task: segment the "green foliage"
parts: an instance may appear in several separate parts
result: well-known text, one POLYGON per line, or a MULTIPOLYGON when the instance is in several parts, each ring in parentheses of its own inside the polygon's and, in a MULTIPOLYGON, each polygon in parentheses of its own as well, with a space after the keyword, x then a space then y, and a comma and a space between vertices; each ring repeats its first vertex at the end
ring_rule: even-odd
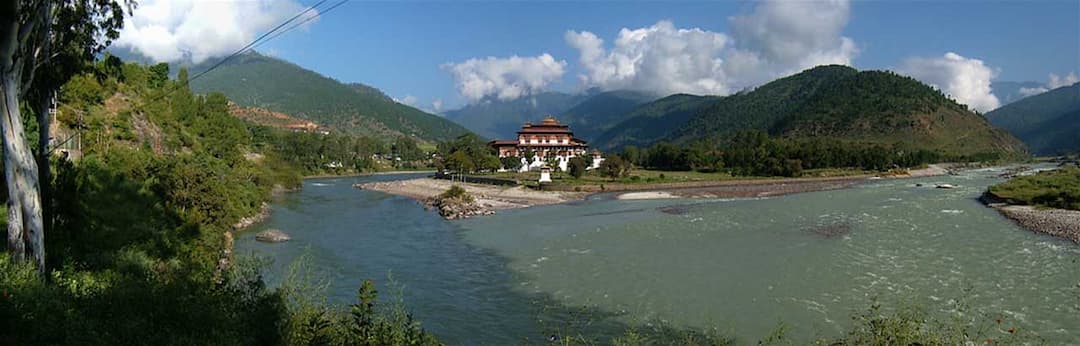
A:
POLYGON ((473 201, 473 197, 463 188, 457 185, 452 185, 451 187, 439 195, 440 198, 445 199, 459 199, 464 201, 469 202, 473 201))
POLYGON ((655 144, 663 140, 684 146, 697 141, 728 143, 741 132, 762 131, 771 136, 802 140, 821 139, 843 142, 891 146, 898 143, 909 149, 937 152, 948 158, 968 159, 996 155, 1000 158, 1016 158, 1026 156, 1024 146, 1007 133, 991 126, 983 117, 968 110, 935 89, 911 78, 884 71, 860 71, 844 66, 832 65, 816 67, 763 85, 753 90, 722 97, 695 97, 678 94, 635 109, 636 115, 601 136, 593 143, 600 147, 612 148, 629 144, 655 144))
POLYGON ((601 162, 599 169, 601 175, 613 179, 623 178, 628 176, 632 168, 632 164, 618 155, 609 155, 606 159, 601 162))
MULTIPOLYGON (((293 64, 271 57, 252 52, 235 58, 197 80, 190 87, 200 93, 221 92, 238 104, 245 106, 255 106, 281 112, 316 122, 344 132, 350 135, 362 135, 386 140, 404 137, 414 138, 431 142, 447 140, 468 132, 462 127, 445 119, 396 102, 370 87, 344 84, 293 64)), ((195 67, 194 71, 204 70, 218 61, 211 60, 195 67)))
POLYGON ((574 157, 569 160, 568 165, 569 174, 575 178, 580 178, 584 175, 589 164, 584 158, 580 157, 574 157))
POLYGON ((1009 203, 1075 210, 1080 210, 1080 168, 1074 167, 1067 167, 1059 169, 1041 172, 1034 175, 1017 177, 1003 183, 991 186, 988 191, 998 197, 1004 199, 1009 203))
POLYGON ((502 163, 495 154, 494 149, 489 146, 483 139, 473 134, 466 134, 447 142, 441 143, 437 146, 437 150, 441 159, 436 164, 438 167, 453 170, 464 173, 470 173, 479 170, 490 171, 494 171, 502 167, 502 163))
POLYGON ((508 170, 512 171, 516 171, 520 169, 522 165, 521 158, 514 156, 509 156, 507 157, 503 157, 499 159, 502 167, 508 170))

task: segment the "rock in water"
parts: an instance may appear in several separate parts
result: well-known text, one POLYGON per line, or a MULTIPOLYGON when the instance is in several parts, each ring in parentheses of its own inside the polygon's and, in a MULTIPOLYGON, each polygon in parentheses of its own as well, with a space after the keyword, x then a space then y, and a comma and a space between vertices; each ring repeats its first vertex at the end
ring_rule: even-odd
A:
POLYGON ((437 196, 425 200, 424 205, 429 208, 437 209, 440 215, 448 220, 462 219, 480 215, 491 215, 495 212, 487 206, 481 204, 470 198, 444 198, 437 196))
POLYGON ((256 240, 264 242, 275 243, 283 242, 291 240, 290 236, 280 230, 274 229, 269 229, 256 234, 256 240))

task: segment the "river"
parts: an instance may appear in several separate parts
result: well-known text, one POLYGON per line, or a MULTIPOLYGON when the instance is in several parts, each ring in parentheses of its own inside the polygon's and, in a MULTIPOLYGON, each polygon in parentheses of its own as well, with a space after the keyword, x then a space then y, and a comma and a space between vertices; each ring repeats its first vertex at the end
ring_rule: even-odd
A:
POLYGON ((1023 230, 974 200, 988 185, 1001 181, 992 168, 952 176, 871 182, 851 188, 770 198, 725 200, 689 199, 625 201, 599 197, 570 204, 501 211, 495 216, 448 222, 409 199, 351 188, 352 183, 407 178, 408 174, 308 180, 302 191, 288 195, 274 205, 271 219, 238 237, 237 252, 273 259, 265 272, 272 283, 280 281, 289 264, 304 256, 317 275, 328 280, 327 297, 334 303, 352 303, 361 279, 374 279, 385 295, 388 274, 402 289, 404 302, 425 327, 450 344, 510 344, 541 340, 554 330, 580 329, 588 333, 616 332, 627 325, 658 321, 677 327, 715 328, 748 344, 762 338, 782 324, 789 328, 788 335, 798 340, 838 336, 850 327, 852 315, 866 310, 875 298, 888 307, 919 306, 938 316, 950 316, 956 301, 965 303, 964 316, 987 326, 998 318, 1055 343, 1080 343, 1080 245, 1023 230), (285 230, 294 240, 279 245, 254 242, 255 231, 269 227, 285 230), (934 189, 934 182, 958 185, 957 189, 934 189), (590 322, 588 328, 567 322, 590 322))

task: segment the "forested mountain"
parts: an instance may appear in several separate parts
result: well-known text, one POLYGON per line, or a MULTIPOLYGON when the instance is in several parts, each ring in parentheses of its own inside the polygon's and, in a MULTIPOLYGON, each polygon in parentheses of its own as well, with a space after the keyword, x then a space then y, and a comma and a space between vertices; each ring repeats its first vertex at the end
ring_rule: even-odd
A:
MULTIPOLYGON (((623 140, 614 144, 609 140, 602 143, 609 147, 628 144, 647 145, 658 140, 685 143, 702 140, 720 142, 730 141, 736 134, 750 130, 764 131, 775 137, 800 138, 827 138, 889 145, 901 144, 913 149, 935 150, 947 156, 967 156, 994 153, 1005 155, 1021 155, 1024 150, 1023 145, 1007 133, 991 126, 984 118, 949 99, 940 92, 911 78, 881 71, 859 71, 849 67, 833 65, 816 67, 766 84, 748 92, 700 101, 696 108, 673 113, 682 116, 689 114, 686 122, 674 117, 651 121, 638 115, 601 136, 605 139, 638 138, 637 142, 623 140), (641 138, 640 133, 656 133, 656 125, 663 122, 680 124, 663 136, 641 138)), ((678 107, 688 107, 676 101, 678 107)))
POLYGON ((999 100, 1003 106, 1027 97, 1028 96, 1020 92, 1022 88, 1038 88, 1043 86, 1041 83, 1029 81, 1025 82, 1005 81, 996 81, 991 83, 991 88, 992 92, 999 100))
POLYGON ((491 98, 467 105, 460 109, 445 112, 445 117, 484 137, 491 139, 501 138, 513 135, 525 121, 537 121, 547 115, 561 114, 583 100, 585 95, 574 95, 558 92, 544 92, 507 101, 491 98))
POLYGON ((1035 154, 1054 154, 1080 151, 1080 137, 1076 134, 1080 133, 1080 83, 1078 83, 1025 98, 997 109, 986 114, 986 118, 992 123, 1009 131, 1029 145, 1035 154))
POLYGON ((588 140, 594 138, 615 125, 626 119, 627 114, 640 105, 656 98, 651 94, 642 92, 625 90, 618 90, 597 93, 586 98, 568 110, 553 114, 557 116, 561 122, 569 124, 576 136, 588 140))
MULTIPOLYGON (((349 134, 370 136, 382 139, 388 139, 405 136, 429 142, 444 141, 468 132, 465 128, 440 117, 394 101, 375 88, 357 83, 345 84, 285 61, 252 52, 237 57, 211 72, 191 82, 192 90, 199 93, 221 92, 239 105, 264 108, 315 122, 335 130, 349 134)), ((214 61, 209 61, 191 68, 192 75, 208 68, 214 61)))
POLYGON ((662 139, 670 132, 684 123, 706 103, 714 101, 719 97, 676 94, 637 107, 628 113, 623 121, 613 125, 606 131, 591 139, 590 145, 601 150, 605 150, 622 147, 626 145, 649 145, 662 139))

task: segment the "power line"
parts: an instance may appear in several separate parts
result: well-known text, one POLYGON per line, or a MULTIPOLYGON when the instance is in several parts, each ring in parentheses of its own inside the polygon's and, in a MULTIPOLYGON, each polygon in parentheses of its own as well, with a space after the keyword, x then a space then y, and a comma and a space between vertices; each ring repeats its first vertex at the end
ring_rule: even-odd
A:
POLYGON ((330 12, 339 6, 349 1, 350 0, 342 0, 327 8, 321 11, 319 16, 312 16, 308 18, 301 22, 297 23, 282 31, 277 33, 269 38, 252 46, 251 50, 286 33, 298 27, 324 15, 330 12))
MULTIPOLYGON (((188 87, 192 81, 201 77, 214 70, 233 58, 242 54, 256 46, 266 42, 284 32, 274 33, 289 24, 328 1, 329 0, 320 0, 320 1, 298 13, 292 17, 271 29, 243 47, 225 58, 219 61, 209 68, 189 78, 184 85, 175 87, 154 98, 142 103, 144 105, 158 101, 162 99, 183 87, 188 87), (268 39, 267 37, 273 35, 268 39)), ((321 11, 318 15, 309 17, 302 22, 306 22, 324 15, 334 8, 349 0, 344 0, 325 10, 321 11)), ((289 28, 296 28, 297 24, 289 28)))
MULTIPOLYGON (((197 74, 189 78, 188 82, 197 79, 222 65, 231 59, 241 54, 278 30, 285 26, 329 0, 320 0, 320 1, 297 14, 260 36, 250 43, 215 64, 208 69, 197 74)), ((318 16, 313 16, 310 18, 314 18, 318 16)))

